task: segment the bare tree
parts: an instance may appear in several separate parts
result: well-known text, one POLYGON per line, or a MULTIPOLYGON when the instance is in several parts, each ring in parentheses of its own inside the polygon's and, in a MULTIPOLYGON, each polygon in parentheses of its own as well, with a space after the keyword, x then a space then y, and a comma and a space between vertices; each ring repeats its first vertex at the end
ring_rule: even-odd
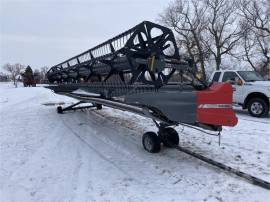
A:
POLYGON ((262 1, 254 0, 248 0, 250 1, 245 0, 241 0, 241 13, 244 18, 246 23, 251 27, 261 31, 262 36, 269 36, 270 34, 270 1, 268 0, 260 0, 262 1))
POLYGON ((235 0, 227 1, 229 0, 204 0, 205 6, 208 8, 207 13, 208 27, 207 25, 208 33, 208 40, 204 40, 209 49, 211 53, 214 57, 216 65, 216 69, 219 70, 222 63, 222 59, 223 55, 229 55, 233 56, 233 49, 237 46, 239 41, 241 37, 241 32, 237 24, 237 19, 235 13, 237 9, 237 5, 235 0))
POLYGON ((252 68, 256 71, 260 71, 263 75, 270 75, 270 13, 270 1, 259 1, 253 0, 249 1, 245 0, 241 0, 240 9, 241 23, 241 27, 244 31, 243 36, 244 60, 248 62, 252 68))
POLYGON ((190 0, 192 1, 182 0, 176 0, 171 3, 159 17, 159 21, 167 26, 172 28, 177 34, 177 39, 178 45, 184 49, 188 53, 189 57, 193 59, 196 65, 200 67, 201 72, 204 79, 206 78, 205 67, 205 61, 208 56, 208 51, 207 47, 203 44, 204 38, 204 34, 207 29, 207 23, 205 19, 205 15, 206 9, 202 3, 202 1, 190 0))
POLYGON ((244 54, 243 60, 248 62, 252 68, 256 71, 257 70, 255 65, 252 59, 256 54, 254 52, 256 45, 256 40, 252 37, 255 36, 251 34, 251 32, 250 28, 246 23, 242 23, 242 25, 241 26, 244 31, 242 37, 243 42, 244 54))
POLYGON ((46 74, 49 69, 47 66, 43 66, 45 67, 41 67, 40 72, 41 80, 46 80, 46 74))
POLYGON ((10 64, 8 63, 4 65, 3 68, 6 71, 10 74, 11 78, 14 83, 15 86, 16 83, 16 77, 20 75, 20 74, 24 68, 25 66, 21 64, 18 63, 14 64, 10 64))

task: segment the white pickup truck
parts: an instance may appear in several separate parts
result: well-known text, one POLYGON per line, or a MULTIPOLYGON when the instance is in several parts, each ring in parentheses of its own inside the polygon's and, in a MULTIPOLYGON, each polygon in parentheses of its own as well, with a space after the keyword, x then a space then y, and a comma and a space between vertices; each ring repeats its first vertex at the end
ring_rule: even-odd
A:
POLYGON ((224 70, 216 71, 212 74, 210 78, 210 82, 228 82, 232 84, 234 91, 233 98, 233 102, 242 106, 243 109, 248 109, 251 116, 258 117, 264 117, 268 116, 269 112, 270 98, 270 82, 263 79, 257 72, 253 71, 246 71, 224 70))

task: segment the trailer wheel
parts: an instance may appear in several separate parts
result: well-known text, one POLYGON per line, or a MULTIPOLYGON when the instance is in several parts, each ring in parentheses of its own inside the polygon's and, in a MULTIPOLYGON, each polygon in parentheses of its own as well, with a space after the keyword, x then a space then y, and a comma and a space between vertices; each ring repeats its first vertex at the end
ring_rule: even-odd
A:
POLYGON ((102 109, 102 105, 100 104, 96 104, 96 108, 97 110, 101 110, 102 109))
POLYGON ((169 127, 167 128, 163 128, 159 133, 159 134, 164 145, 165 146, 171 148, 175 147, 175 146, 179 145, 179 136, 177 132, 174 128, 169 127))
POLYGON ((63 108, 60 106, 58 106, 57 109, 57 113, 62 114, 63 114, 63 108))
POLYGON ((151 153, 158 153, 160 151, 161 147, 160 142, 161 144, 160 139, 161 138, 159 138, 156 133, 152 132, 147 132, 143 134, 142 141, 143 146, 145 150, 151 153))

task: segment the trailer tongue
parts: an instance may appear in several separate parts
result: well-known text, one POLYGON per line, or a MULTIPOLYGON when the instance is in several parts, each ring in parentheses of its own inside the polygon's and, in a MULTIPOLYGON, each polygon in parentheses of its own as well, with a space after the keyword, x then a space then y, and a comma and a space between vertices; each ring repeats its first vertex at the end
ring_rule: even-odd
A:
POLYGON ((158 134, 152 132, 148 132, 143 135, 143 144, 145 149, 150 152, 159 152, 161 142, 166 146, 171 147, 179 144, 179 138, 177 132, 171 126, 182 124, 220 132, 223 126, 235 126, 238 122, 232 107, 232 95, 233 91, 231 85, 226 83, 222 84, 213 84, 209 86, 204 82, 196 78, 196 71, 192 60, 180 56, 173 33, 170 29, 150 22, 145 21, 123 33, 99 45, 50 68, 46 75, 51 84, 48 88, 52 89, 56 93, 63 94, 78 99, 79 102, 71 106, 64 108, 58 107, 58 113, 70 110, 94 107, 101 109, 102 105, 132 112, 153 119, 158 128, 158 134), (82 103, 92 103, 88 106, 77 106, 82 103))

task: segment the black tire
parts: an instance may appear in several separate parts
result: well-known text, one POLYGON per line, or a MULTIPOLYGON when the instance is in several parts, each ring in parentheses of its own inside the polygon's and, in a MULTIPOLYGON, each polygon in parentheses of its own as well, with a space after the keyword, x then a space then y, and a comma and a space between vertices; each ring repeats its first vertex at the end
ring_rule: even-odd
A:
POLYGON ((157 135, 156 133, 152 132, 147 132, 143 134, 142 141, 143 146, 145 150, 151 153, 158 153, 160 151, 161 147, 160 143, 161 143, 160 139, 157 135))
POLYGON ((247 107, 248 107, 249 114, 254 117, 264 117, 268 116, 269 110, 269 106, 264 99, 260 98, 252 98, 248 103, 247 107))
POLYGON ((58 106, 57 109, 57 113, 59 114, 63 114, 63 110, 61 106, 58 106))
POLYGON ((102 109, 102 105, 100 104, 96 104, 96 108, 97 110, 101 110, 102 109))
POLYGON ((160 131, 159 132, 161 139, 164 145, 165 146, 171 148, 172 148, 179 145, 179 136, 177 132, 174 128, 168 127, 169 128, 165 128, 160 131))

